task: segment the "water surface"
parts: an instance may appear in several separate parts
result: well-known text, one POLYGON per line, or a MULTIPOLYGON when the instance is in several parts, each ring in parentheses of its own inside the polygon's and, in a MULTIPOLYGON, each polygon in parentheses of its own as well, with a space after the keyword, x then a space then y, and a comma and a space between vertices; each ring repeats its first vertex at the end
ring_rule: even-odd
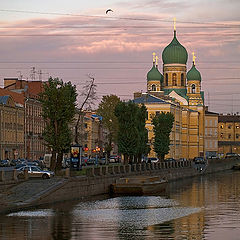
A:
POLYGON ((52 205, 26 211, 21 211, 0 217, 0 239, 8 240, 17 239, 55 239, 59 240, 68 239, 125 239, 200 239, 220 240, 223 239, 235 240, 240 239, 240 171, 227 171, 219 173, 195 178, 191 178, 175 182, 169 184, 166 194, 160 196, 122 197, 109 198, 108 196, 103 196, 85 201, 75 201, 52 205))

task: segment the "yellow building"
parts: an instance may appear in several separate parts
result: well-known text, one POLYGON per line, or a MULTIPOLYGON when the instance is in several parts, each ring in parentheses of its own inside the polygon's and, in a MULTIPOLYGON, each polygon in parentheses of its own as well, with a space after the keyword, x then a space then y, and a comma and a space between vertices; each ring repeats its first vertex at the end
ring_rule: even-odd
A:
POLYGON ((240 116, 238 115, 219 115, 218 120, 218 149, 219 153, 223 154, 230 153, 236 153, 240 154, 240 116))
POLYGON ((206 111, 205 114, 205 156, 208 157, 217 156, 218 150, 218 114, 213 112, 206 111))
POLYGON ((23 105, 15 102, 13 98, 10 95, 0 96, 0 153, 0 159, 15 159, 24 157, 24 109, 23 105))
POLYGON ((162 51, 163 70, 163 74, 161 74, 158 68, 158 58, 154 52, 153 55, 153 65, 147 76, 147 94, 137 93, 134 94, 134 102, 139 103, 144 103, 148 109, 149 119, 146 123, 149 133, 149 140, 152 150, 150 154, 151 156, 155 155, 152 144, 154 137, 152 132, 151 117, 161 112, 172 112, 175 118, 173 129, 170 137, 171 139, 170 151, 167 157, 192 159, 197 156, 204 156, 205 154, 204 146, 205 124, 205 117, 204 94, 201 90, 201 73, 196 69, 195 60, 195 56, 193 52, 193 61, 191 69, 187 72, 187 65, 188 54, 186 50, 179 42, 176 36, 176 30, 174 26, 174 35, 170 44, 162 51))
MULTIPOLYGON (((98 115, 97 115, 93 112, 85 112, 81 115, 80 120, 80 122, 78 130, 79 134, 79 140, 78 138, 79 143, 83 148, 83 155, 88 156, 95 156, 101 154, 102 154, 103 148, 103 134, 102 121, 102 117, 98 115)), ((78 114, 76 114, 75 119, 72 124, 71 127, 73 134, 74 137, 75 135, 75 125, 78 118, 78 114)))

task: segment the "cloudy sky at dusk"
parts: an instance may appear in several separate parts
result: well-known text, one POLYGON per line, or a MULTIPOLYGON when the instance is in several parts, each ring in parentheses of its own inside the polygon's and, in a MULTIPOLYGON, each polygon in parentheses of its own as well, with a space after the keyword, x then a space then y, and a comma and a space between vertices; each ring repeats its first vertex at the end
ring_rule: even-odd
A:
MULTIPOLYGON (((177 37, 179 41, 188 51, 188 71, 192 63, 192 50, 196 53, 196 65, 202 76, 202 88, 205 92, 205 102, 212 111, 227 113, 240 112, 240 17, 239 13, 240 5, 240 0, 197 0, 193 1, 181 0, 134 0, 130 1, 118 0, 92 0, 88 1, 76 0, 10 0, 1 0, 0 15, 0 85, 3 86, 3 77, 18 77, 22 74, 24 79, 31 79, 31 68, 35 67, 37 72, 42 69, 42 78, 46 80, 48 76, 58 77, 77 85, 79 92, 89 73, 96 78, 97 91, 100 100, 103 95, 115 94, 124 99, 131 99, 135 91, 146 91, 146 75, 152 65, 152 51, 156 52, 159 57, 159 67, 162 73, 162 64, 161 55, 164 48, 171 42, 173 35, 173 17, 177 18, 177 37), (105 13, 108 8, 112 8, 113 12, 105 13)), ((39 79, 39 73, 34 78, 39 79)))

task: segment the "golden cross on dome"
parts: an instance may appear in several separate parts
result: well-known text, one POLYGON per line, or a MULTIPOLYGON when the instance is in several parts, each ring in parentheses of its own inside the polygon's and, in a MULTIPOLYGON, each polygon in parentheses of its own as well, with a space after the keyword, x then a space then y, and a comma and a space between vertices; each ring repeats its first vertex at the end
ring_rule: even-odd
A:
POLYGON ((195 66, 195 62, 196 56, 194 54, 196 53, 192 52, 193 58, 193 62, 195 66))
POLYGON ((154 64, 155 63, 156 57, 156 53, 154 52, 152 53, 153 59, 154 64))
POLYGON ((176 31, 176 17, 173 18, 174 22, 174 31, 176 31))
POLYGON ((159 59, 157 55, 155 59, 156 59, 156 65, 158 65, 158 59, 159 59))

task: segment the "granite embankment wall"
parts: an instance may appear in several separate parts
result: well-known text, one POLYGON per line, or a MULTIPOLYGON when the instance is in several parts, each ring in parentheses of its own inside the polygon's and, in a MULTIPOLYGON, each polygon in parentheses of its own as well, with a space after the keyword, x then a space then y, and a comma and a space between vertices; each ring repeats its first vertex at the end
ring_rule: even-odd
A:
POLYGON ((70 177, 69 179, 56 189, 53 189, 43 194, 37 199, 36 198, 35 204, 42 204, 60 201, 78 199, 91 196, 109 193, 110 185, 116 182, 116 180, 122 177, 128 177, 140 175, 156 175, 166 179, 169 181, 172 181, 183 178, 212 173, 221 171, 231 169, 233 165, 240 161, 237 159, 226 159, 222 160, 213 160, 209 162, 206 168, 202 171, 196 170, 198 169, 192 165, 194 164, 190 161, 162 163, 144 164, 113 166, 110 167, 106 166, 94 168, 94 167, 87 170, 87 176, 77 177, 70 177))
MULTIPOLYGON (((0 212, 5 213, 3 212, 15 211, 20 209, 32 207, 44 204, 57 202, 84 198, 97 195, 105 194, 109 193, 111 184, 115 183, 117 179, 124 177, 128 177, 140 175, 150 175, 159 176, 168 180, 168 181, 172 181, 183 178, 190 177, 217 172, 229 169, 231 169, 233 165, 240 162, 238 159, 226 159, 222 160, 212 160, 208 162, 207 166, 200 170, 190 161, 174 162, 164 163, 142 164, 127 165, 94 167, 87 169, 86 176, 81 176, 71 177, 68 170, 66 170, 66 176, 55 183, 47 186, 37 193, 34 194, 23 201, 8 202, 4 208, 3 203, 0 208, 0 212)), ((27 180, 27 175, 25 181, 21 182, 20 184, 16 182, 17 187, 22 188, 28 183, 28 188, 34 188, 37 188, 27 180)), ((16 173, 9 174, 11 182, 16 181, 16 173)), ((47 180, 42 180, 42 184, 47 184, 47 180)), ((7 178, 1 178, 1 180, 6 179, 7 178)), ((0 185, 4 185, 2 181, 0 185)), ((32 191, 29 189, 28 193, 32 191)))

